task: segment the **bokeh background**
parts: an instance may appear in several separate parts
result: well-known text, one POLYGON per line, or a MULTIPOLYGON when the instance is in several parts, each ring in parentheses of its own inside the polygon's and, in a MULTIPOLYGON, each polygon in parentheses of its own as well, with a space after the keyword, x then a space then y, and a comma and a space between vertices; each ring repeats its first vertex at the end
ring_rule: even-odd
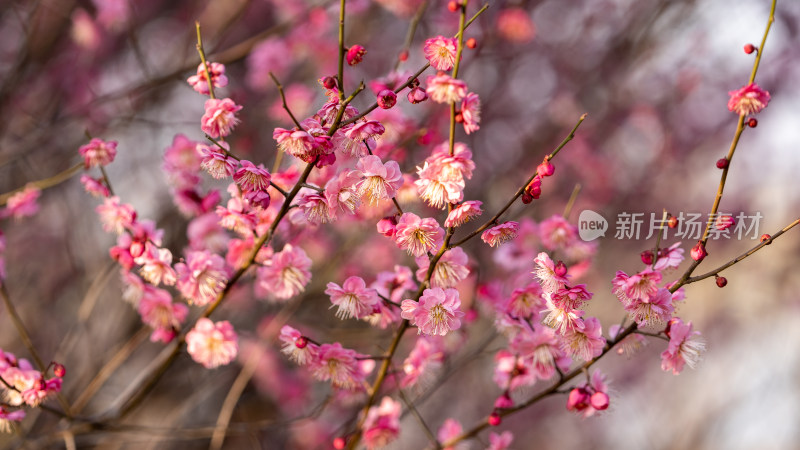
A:
MULTIPOLYGON (((467 137, 460 129, 456 138, 472 148, 477 169, 466 190, 466 198, 483 200, 487 212, 499 208, 585 112, 589 117, 555 162, 557 175, 546 180, 542 200, 510 208, 509 219, 538 221, 562 212, 576 184, 582 187, 568 219, 576 224, 579 211, 592 208, 610 220, 611 232, 599 240, 594 264, 582 279, 595 294, 589 311, 607 326, 621 320, 623 310, 609 290, 616 270, 638 271, 640 252, 653 246, 653 240, 614 239, 614 219, 620 212, 708 212, 721 173, 713 164, 727 152, 737 117, 726 109, 728 92, 746 84, 754 57, 741 51, 745 43, 760 43, 769 14, 770 1, 693 0, 549 0, 545 1, 495 1, 465 34, 478 40, 477 49, 465 51, 461 76, 482 99, 481 130, 467 137)), ((119 141, 119 158, 107 169, 117 195, 166 231, 165 244, 177 257, 185 244, 187 219, 177 211, 161 168, 164 151, 178 132, 199 141, 203 100, 185 81, 198 65, 194 20, 201 22, 209 60, 226 63, 231 84, 221 92, 243 106, 240 124, 229 141, 236 153, 270 167, 276 155, 272 129, 291 126, 267 73, 272 70, 287 89, 291 107, 298 117, 311 116, 325 99, 316 79, 335 73, 338 2, 243 0, 43 0, 1 2, 0 14, 0 192, 8 192, 79 163, 77 149, 92 136, 119 141)), ((793 448, 800 437, 800 351, 800 278, 796 277, 800 239, 794 230, 726 273, 728 286, 720 290, 711 279, 689 286, 680 315, 703 333, 709 348, 700 367, 677 376, 660 371, 661 340, 629 359, 611 354, 597 364, 612 380, 612 408, 596 418, 584 419, 566 412, 564 397, 551 398, 504 421, 502 428, 515 432, 514 448, 729 448, 793 448)), ((46 412, 32 412, 23 425, 26 443, 33 448, 206 448, 224 399, 250 354, 262 355, 257 372, 237 401, 225 448, 326 448, 359 406, 358 398, 329 398, 330 386, 314 382, 280 355, 270 322, 282 307, 256 300, 246 282, 214 317, 234 323, 242 339, 240 362, 209 372, 183 355, 138 409, 112 426, 64 437, 69 426, 46 412)), ((137 314, 124 300, 117 270, 107 253, 115 238, 103 232, 93 208, 97 204, 75 179, 43 192, 38 216, 0 223, 6 238, 7 288, 43 356, 66 364, 65 395, 73 402, 117 350, 131 344, 132 352, 84 408, 85 416, 105 412, 163 348, 148 341, 137 314)), ((722 211, 762 215, 758 233, 773 233, 798 217, 800 156, 800 2, 780 0, 756 81, 773 95, 756 128, 745 130, 729 173, 722 211)), ((374 233, 374 216, 305 232, 297 238, 315 261, 313 280, 288 322, 323 342, 337 341, 375 355, 388 345, 391 333, 335 319, 324 291, 327 282, 386 269, 403 254, 374 233)), ((441 374, 445 381, 411 393, 432 429, 454 416, 467 428, 486 415, 499 391, 491 381, 494 354, 505 342, 492 336, 491 318, 480 317, 441 374)), ((346 89, 388 75, 395 67, 420 0, 348 1, 346 44, 363 44, 368 50, 363 64, 346 70, 346 89)), ((387 150, 409 174, 446 135, 446 109, 429 103, 410 105, 402 97, 390 115, 401 142, 387 150)), ((457 19, 442 0, 429 1, 400 70, 416 71, 424 62, 421 43, 430 36, 455 34, 457 19)), ((496 252, 476 241, 466 247, 476 271, 461 293, 468 298, 495 276, 496 252)), ((758 241, 730 239, 712 242, 700 273, 743 253, 758 241)), ((388 448, 422 448, 428 443, 417 422, 405 415, 400 439, 388 448)), ((0 348, 27 356, 5 312, 0 313, 0 348)), ((375 100, 369 89, 353 103, 363 109, 375 100)), ((21 440, 2 436, 1 444, 19 448, 21 440)), ((468 447, 485 448, 486 433, 468 447)))

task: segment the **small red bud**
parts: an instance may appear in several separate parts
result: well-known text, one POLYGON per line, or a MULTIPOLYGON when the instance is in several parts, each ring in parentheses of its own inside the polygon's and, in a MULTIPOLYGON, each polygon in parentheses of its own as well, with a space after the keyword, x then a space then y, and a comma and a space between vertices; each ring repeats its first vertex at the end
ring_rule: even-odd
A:
POLYGON ((715 281, 718 287, 722 288, 726 286, 727 284, 727 280, 725 277, 715 276, 715 281))
POLYGON ((455 122, 458 123, 463 123, 463 116, 461 112, 457 112, 455 116, 455 122))
POLYGON ((448 2, 447 7, 449 11, 454 12, 458 11, 459 6, 459 2, 455 1, 456 0, 452 0, 448 2))
POLYGON ((747 54, 752 54, 755 50, 756 52, 756 48, 753 44, 749 43, 744 45, 744 52, 747 54))
POLYGON ((502 422, 500 414, 495 411, 490 414, 488 420, 488 424, 491 426, 499 426, 502 422))
POLYGON ((727 168, 729 164, 729 160, 726 158, 720 158, 716 163, 716 167, 719 169, 723 169, 727 168))
POLYGON ((643 251, 640 255, 642 261, 645 265, 649 265, 653 263, 654 257, 653 251, 647 250, 643 251))
POLYGON ((521 200, 523 204, 529 204, 533 201, 533 197, 528 192, 524 192, 522 196, 521 195, 521 200))
POLYGON ((564 261, 558 261, 554 268, 554 272, 556 275, 560 277, 564 277, 567 273, 567 266, 562 262, 564 261))
POLYGON ((308 342, 307 338, 303 336, 301 336, 295 340, 295 347, 299 349, 303 349, 307 346, 308 342))
POLYGON ((39 379, 36 383, 36 389, 40 391, 42 391, 46 390, 47 386, 46 381, 43 379, 39 379))
POLYGON ((763 234, 760 238, 760 242, 767 242, 766 246, 767 245, 771 244, 771 236, 768 234, 763 234))
POLYGON ((698 241, 698 243, 691 249, 690 254, 693 260, 700 262, 709 254, 706 250, 702 241, 698 241))
POLYGON ((477 42, 475 38, 469 38, 466 42, 466 47, 472 49, 476 48, 477 44, 477 42))
POLYGON ((410 80, 409 87, 409 88, 413 88, 411 89, 418 87, 420 84, 420 82, 418 78, 413 78, 413 80, 411 76, 406 80, 410 80))
POLYGON ((409 54, 408 50, 403 50, 399 55, 398 57, 399 61, 404 62, 408 60, 409 54))
POLYGON ((54 367, 53 369, 54 375, 60 378, 64 377, 66 373, 66 369, 63 365, 58 363, 54 363, 54 367))
POLYGON ((333 446, 336 450, 340 450, 344 449, 346 445, 346 441, 343 437, 338 437, 333 440, 333 446))
POLYGON ((325 88, 330 90, 335 88, 337 83, 335 78, 331 76, 327 76, 322 79, 322 83, 325 88))
POLYGON ((755 128, 758 124, 758 122, 756 118, 750 118, 747 123, 747 125, 751 128, 755 128))
POLYGON ((673 229, 677 227, 679 223, 678 218, 674 216, 671 216, 668 220, 668 224, 667 224, 669 228, 673 228, 673 229))

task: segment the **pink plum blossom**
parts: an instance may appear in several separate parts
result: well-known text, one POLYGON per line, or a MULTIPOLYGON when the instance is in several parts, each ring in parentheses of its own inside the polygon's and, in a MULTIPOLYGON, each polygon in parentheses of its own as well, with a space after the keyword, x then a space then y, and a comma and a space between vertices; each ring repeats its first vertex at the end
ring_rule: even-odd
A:
POLYGON ((414 213, 404 213, 400 218, 396 226, 394 238, 397 246, 407 251, 413 256, 418 257, 424 255, 442 243, 444 238, 444 231, 433 218, 428 218, 422 219, 414 213))
POLYGON ((701 354, 705 351, 706 345, 704 341, 700 336, 701 333, 697 331, 692 331, 692 322, 684 323, 681 319, 676 317, 671 320, 667 329, 667 334, 670 339, 668 347, 661 355, 662 362, 661 366, 664 371, 672 370, 673 374, 678 375, 686 365, 694 369, 701 358, 701 354))
POLYGON ((370 204, 377 205, 379 201, 393 198, 398 190, 402 185, 403 180, 402 173, 397 162, 392 160, 384 164, 378 156, 372 155, 368 155, 359 159, 356 169, 361 172, 363 178, 357 185, 359 196, 368 198, 370 204))
POLYGON ((37 201, 41 194, 41 190, 37 187, 33 185, 28 185, 22 190, 11 195, 8 199, 5 208, 0 211, 0 218, 7 217, 13 217, 18 220, 27 217, 33 216, 38 212, 39 208, 37 201))
POLYGON ((448 104, 458 102, 464 99, 467 93, 467 84, 460 80, 455 79, 443 72, 439 72, 436 76, 428 76, 427 81, 426 91, 428 95, 434 102, 448 104))
POLYGON ((229 98, 224 99, 208 99, 205 103, 205 113, 201 119, 202 130, 212 138, 223 138, 229 135, 234 127, 239 123, 239 119, 234 114, 243 108, 237 105, 229 98))
POLYGON ((401 317, 409 321, 418 328, 418 334, 439 335, 444 336, 450 331, 460 328, 461 324, 460 318, 465 315, 460 309, 461 304, 458 291, 452 288, 445 289, 437 288, 425 289, 418 302, 411 300, 403 300, 401 317))
POLYGON ((189 302, 198 306, 203 306, 215 300, 225 287, 228 277, 228 272, 226 268, 224 259, 220 256, 206 251, 191 251, 187 253, 185 262, 177 263, 175 267, 178 279, 176 286, 181 293, 189 302))
MULTIPOLYGON (((438 261, 430 278, 430 287, 450 288, 454 287, 468 276, 470 272, 467 266, 469 260, 467 255, 460 247, 456 247, 444 253, 444 254, 438 261)), ((426 254, 417 257, 416 261, 419 268, 416 272, 417 280, 421 282, 425 280, 430 266, 430 261, 426 254)))
POLYGON ((173 303, 171 295, 167 291, 147 285, 142 294, 138 303, 138 311, 144 323, 154 329, 151 337, 151 341, 161 341, 168 344, 176 335, 188 313, 188 309, 185 304, 177 303, 173 303))
POLYGON ((399 434, 400 422, 400 415, 402 408, 400 402, 393 400, 387 396, 382 399, 380 405, 370 407, 363 425, 364 435, 364 442, 368 449, 382 448, 396 439, 399 434))
POLYGON ((209 319, 201 317, 192 330, 187 333, 186 338, 187 350, 193 360, 207 368, 212 369, 222 365, 226 365, 235 359, 238 352, 238 337, 232 325, 227 321, 214 322, 209 319))
POLYGON ((470 92, 463 98, 461 105, 461 117, 466 134, 470 134, 480 129, 479 122, 480 124, 481 105, 480 100, 478 95, 470 92))
POLYGON ((281 329, 279 339, 283 344, 281 352, 285 354, 299 365, 305 365, 316 357, 317 345, 309 341, 297 330, 285 324, 281 329))
POLYGON ((508 241, 516 238, 519 227, 519 223, 514 221, 508 221, 488 229, 482 233, 481 238, 483 241, 493 247, 498 246, 508 241))
POLYGON ((255 285, 256 295, 262 298, 266 297, 278 300, 287 300, 303 291, 311 278, 310 269, 312 262, 302 248, 286 244, 281 252, 275 253, 270 260, 257 270, 257 280, 255 285))
POLYGON ((367 288, 363 279, 359 277, 353 276, 346 279, 341 287, 334 283, 328 283, 325 293, 331 297, 331 303, 339 308, 335 316, 342 318, 354 318, 361 319, 371 314, 373 310, 373 306, 380 301, 377 292, 373 289, 367 288))
POLYGON ((766 108, 770 99, 770 94, 761 88, 755 83, 751 83, 737 90, 729 91, 730 98, 728 105, 729 111, 737 113, 741 116, 745 116, 757 113, 766 108))
POLYGON ((430 63, 435 70, 447 71, 452 69, 456 60, 457 44, 457 40, 453 38, 447 38, 440 35, 425 41, 423 50, 425 57, 430 63))
POLYGON ((84 167, 87 169, 93 167, 100 167, 105 166, 113 162, 117 152, 117 141, 104 141, 98 138, 93 138, 88 144, 84 145, 79 148, 79 153, 84 159, 84 167))
POLYGON ((326 381, 330 380, 333 385, 340 388, 349 390, 354 389, 359 386, 364 379, 366 374, 362 371, 356 358, 361 356, 353 350, 343 348, 339 342, 331 344, 323 344, 319 346, 314 357, 309 363, 313 376, 321 381, 326 381))
MULTIPOLYGON (((205 66, 202 62, 197 69, 196 75, 191 76, 186 80, 193 88, 197 92, 204 95, 209 95, 209 87, 208 78, 206 74, 205 66)), ((211 77, 211 81, 214 87, 225 87, 228 83, 228 79, 225 75, 225 67, 222 63, 210 62, 208 64, 208 72, 211 77)))
POLYGON ((482 202, 480 201, 466 201, 451 210, 447 218, 443 224, 447 227, 457 227, 467 222, 473 218, 481 215, 483 211, 481 210, 482 202))

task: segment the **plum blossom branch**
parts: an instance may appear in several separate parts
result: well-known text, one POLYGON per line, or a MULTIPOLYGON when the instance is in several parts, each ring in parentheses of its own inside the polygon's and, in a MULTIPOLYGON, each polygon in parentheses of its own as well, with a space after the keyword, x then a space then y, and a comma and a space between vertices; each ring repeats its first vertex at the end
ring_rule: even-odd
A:
MULTIPOLYGON (((396 94, 411 85, 413 81, 430 67, 430 63, 426 63, 423 67, 419 69, 416 73, 405 82, 399 86, 394 91, 396 94)), ((363 110, 361 113, 347 120, 342 123, 343 126, 353 123, 362 118, 377 108, 378 108, 378 103, 376 102, 363 110)), ((475 20, 484 12, 489 8, 489 4, 487 3, 470 18, 464 25, 464 29, 468 28, 472 23, 475 20)), ((462 34, 459 32, 456 36, 457 38, 462 34)))
MULTIPOLYGON (((489 220, 477 229, 458 241, 449 245, 448 249, 460 246, 470 239, 476 236, 494 224, 505 211, 524 193, 525 189, 531 182, 536 175, 536 171, 527 181, 526 181, 503 207, 489 220)), ((584 113, 570 132, 560 144, 546 158, 548 161, 554 158, 568 142, 573 139, 575 132, 588 115, 584 113)))
POLYGON ((757 251, 768 245, 770 245, 773 241, 792 228, 800 224, 800 219, 797 219, 788 225, 761 242, 749 250, 715 269, 703 274, 688 278, 683 285, 688 284, 702 280, 713 276, 750 256, 757 251))

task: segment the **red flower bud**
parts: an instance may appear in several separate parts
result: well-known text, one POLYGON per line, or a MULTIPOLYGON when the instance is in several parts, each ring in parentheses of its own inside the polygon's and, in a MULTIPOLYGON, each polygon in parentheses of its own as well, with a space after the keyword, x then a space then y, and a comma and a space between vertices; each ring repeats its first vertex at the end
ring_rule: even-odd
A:
POLYGON ((752 54, 755 50, 756 52, 756 48, 753 44, 749 43, 744 45, 744 52, 747 54, 752 54))
POLYGON ((715 276, 715 281, 718 287, 722 288, 726 286, 727 284, 727 280, 725 277, 715 276))
POLYGON ((354 66, 358 64, 362 61, 363 57, 366 53, 366 49, 362 46, 358 45, 352 45, 348 50, 346 54, 346 58, 347 62, 350 66, 354 66))

